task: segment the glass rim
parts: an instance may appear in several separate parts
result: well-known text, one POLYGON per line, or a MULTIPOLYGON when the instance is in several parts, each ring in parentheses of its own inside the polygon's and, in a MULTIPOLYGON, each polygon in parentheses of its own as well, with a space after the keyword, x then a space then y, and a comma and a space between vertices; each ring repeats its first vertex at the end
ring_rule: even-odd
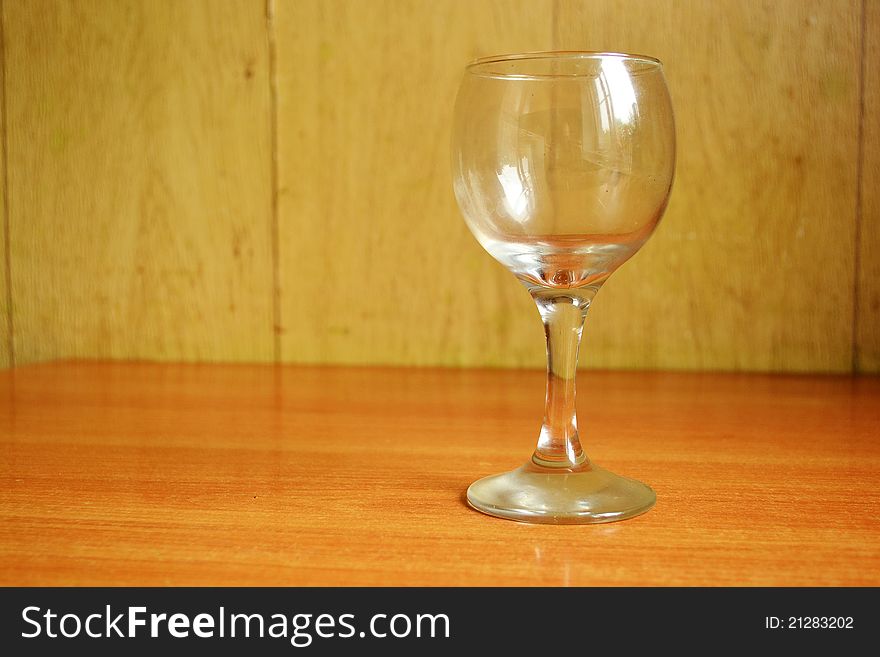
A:
POLYGON ((661 60, 652 56, 614 51, 562 50, 558 51, 541 51, 501 54, 486 56, 475 59, 465 66, 465 71, 473 75, 501 79, 548 79, 582 77, 588 77, 587 73, 536 73, 514 72, 510 73, 487 71, 479 71, 478 69, 487 65, 509 62, 523 62, 549 60, 599 60, 605 58, 614 58, 626 61, 641 63, 651 70, 662 70, 663 65, 661 60))

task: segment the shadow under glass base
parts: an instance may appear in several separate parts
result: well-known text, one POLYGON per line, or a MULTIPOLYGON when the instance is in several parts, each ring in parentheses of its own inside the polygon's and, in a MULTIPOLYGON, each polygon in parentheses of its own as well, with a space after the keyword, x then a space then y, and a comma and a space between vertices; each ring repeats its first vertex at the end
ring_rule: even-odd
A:
POLYGON ((649 510, 656 502, 656 495, 650 487, 637 481, 616 475, 606 470, 591 464, 584 469, 576 472, 566 470, 555 472, 551 469, 527 464, 513 471, 483 478, 473 483, 467 491, 467 502, 477 510, 493 516, 522 522, 552 524, 587 524, 612 522, 634 517, 649 510))

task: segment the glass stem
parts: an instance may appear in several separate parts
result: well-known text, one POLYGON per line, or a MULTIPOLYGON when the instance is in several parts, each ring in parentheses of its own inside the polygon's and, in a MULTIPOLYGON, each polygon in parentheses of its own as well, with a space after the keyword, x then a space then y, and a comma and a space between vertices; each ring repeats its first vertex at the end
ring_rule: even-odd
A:
POLYGON ((546 468, 582 469, 589 466, 589 461, 580 444, 576 411, 576 376, 579 348, 587 311, 597 288, 587 287, 574 289, 558 290, 543 288, 530 289, 542 318, 546 336, 548 361, 545 411, 543 424, 532 461, 535 465, 546 468))

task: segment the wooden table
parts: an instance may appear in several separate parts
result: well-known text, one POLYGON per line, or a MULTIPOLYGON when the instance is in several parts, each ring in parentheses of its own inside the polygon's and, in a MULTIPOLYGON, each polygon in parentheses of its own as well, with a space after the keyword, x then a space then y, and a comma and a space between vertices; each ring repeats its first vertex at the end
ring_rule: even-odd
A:
POLYGON ((879 585, 880 577, 880 379, 822 376, 596 372, 580 373, 580 414, 588 453, 599 464, 652 484, 659 502, 648 514, 621 523, 589 526, 539 526, 494 519, 467 508, 462 498, 467 485, 477 477, 517 466, 529 456, 541 417, 543 373, 531 371, 73 363, 28 366, 0 373, 0 585, 879 585))

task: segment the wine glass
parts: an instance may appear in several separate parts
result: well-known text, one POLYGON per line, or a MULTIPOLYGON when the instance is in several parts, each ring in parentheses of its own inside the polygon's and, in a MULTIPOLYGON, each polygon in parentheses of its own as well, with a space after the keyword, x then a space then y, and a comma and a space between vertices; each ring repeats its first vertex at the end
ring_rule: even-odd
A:
POLYGON ((456 100, 452 161, 455 194, 466 223, 481 245, 523 283, 535 301, 545 328, 548 359, 545 412, 537 446, 529 462, 514 471, 483 478, 468 487, 468 504, 487 514, 525 522, 578 524, 608 522, 632 517, 651 509, 656 499, 653 489, 641 483, 612 473, 592 463, 581 448, 575 406, 575 380, 579 346, 586 314, 594 295, 611 274, 641 247, 656 227, 667 205, 674 174, 675 134, 673 111, 660 60, 645 56, 590 52, 540 52, 482 58, 467 66, 456 100))

